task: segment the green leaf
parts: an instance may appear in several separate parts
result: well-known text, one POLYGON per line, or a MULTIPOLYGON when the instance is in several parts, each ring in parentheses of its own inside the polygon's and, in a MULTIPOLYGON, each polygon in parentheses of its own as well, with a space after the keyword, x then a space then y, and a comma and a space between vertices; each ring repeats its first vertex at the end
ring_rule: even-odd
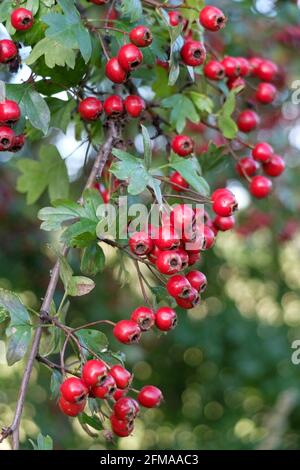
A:
POLYGON ((103 429, 103 425, 101 421, 96 415, 92 416, 87 415, 85 412, 84 412, 79 415, 79 420, 81 424, 86 424, 93 428, 94 429, 98 430, 98 431, 103 429))
POLYGON ((129 17, 130 21, 133 22, 139 21, 143 16, 143 12, 142 5, 140 0, 121 0, 120 10, 123 17, 124 16, 129 17))
POLYGON ((145 166, 148 171, 151 166, 152 158, 152 149, 150 136, 146 127, 142 125, 141 125, 143 140, 144 152, 144 156, 145 166))
POLYGON ((60 387, 63 380, 63 376, 62 375, 59 371, 54 369, 52 372, 50 384, 51 398, 52 400, 58 398, 60 393, 60 387))
POLYGON ((185 0, 184 5, 185 6, 190 8, 181 8, 180 10, 184 18, 185 18, 191 23, 197 20, 198 20, 199 15, 199 11, 205 6, 205 1, 203 0, 185 0))
POLYGON ((143 161, 139 158, 137 158, 130 154, 121 150, 117 149, 113 149, 112 154, 117 157, 120 161, 113 163, 110 170, 118 179, 124 180, 128 180, 129 185, 128 188, 128 192, 133 195, 139 194, 145 190, 149 181, 149 176, 143 161))
POLYGON ((41 228, 46 231, 59 230, 64 223, 71 222, 79 218, 83 215, 83 209, 79 205, 72 201, 66 200, 57 200, 53 202, 53 207, 46 207, 40 210, 38 214, 38 218, 43 221, 41 225, 41 228))
POLYGON ((69 66, 72 70, 75 67, 76 53, 73 49, 68 48, 54 38, 45 37, 35 45, 30 55, 26 60, 27 65, 31 65, 35 63, 41 56, 45 56, 45 62, 48 67, 52 69, 57 65, 62 67, 69 66))
POLYGON ((16 164, 17 167, 22 173, 17 182, 17 190, 23 193, 27 193, 27 203, 30 204, 36 202, 45 190, 48 188, 49 197, 51 201, 60 198, 65 198, 68 196, 69 186, 68 176, 66 166, 55 146, 51 145, 45 145, 41 147, 39 155, 39 161, 34 161, 30 159, 20 159, 16 164))
POLYGON ((30 441, 32 445, 34 450, 42 451, 46 451, 53 450, 53 441, 51 437, 49 435, 45 436, 43 436, 40 432, 37 438, 37 443, 30 439, 28 440, 30 441))
POLYGON ((74 248, 79 247, 84 247, 89 246, 90 242, 97 239, 96 232, 97 223, 93 220, 87 219, 82 217, 80 220, 66 229, 61 236, 61 241, 67 245, 74 248))
MULTIPOLYGON (((105 334, 98 330, 92 329, 81 329, 76 331, 76 335, 81 345, 88 348, 98 355, 102 352, 106 351, 108 347, 108 342, 107 338, 105 334)), ((91 353, 85 349, 85 353, 87 356, 91 353)))
POLYGON ((186 124, 187 119, 193 122, 199 122, 199 117, 197 112, 193 103, 187 96, 180 94, 176 94, 163 100, 162 101, 162 106, 166 108, 171 108, 170 119, 172 125, 178 133, 182 132, 186 124))
POLYGON ((81 263, 81 270, 85 275, 90 276, 95 276, 99 272, 103 270, 105 266, 105 256, 103 251, 101 247, 96 243, 94 243, 85 248, 82 254, 81 263))
POLYGON ((35 16, 39 9, 39 5, 40 1, 38 0, 27 0, 26 5, 26 9, 27 9, 33 13, 35 16))
POLYGON ((70 99, 68 102, 53 97, 47 98, 47 103, 49 107, 51 114, 50 126, 57 129, 61 129, 65 134, 71 119, 71 115, 76 107, 76 103, 74 99, 70 99))
POLYGON ((199 156, 199 159, 201 164, 201 168, 202 168, 204 172, 213 170, 213 169, 222 164, 226 164, 228 161, 228 156, 227 158, 225 154, 224 156, 224 151, 225 147, 223 146, 217 146, 212 142, 210 142, 207 151, 203 153, 199 156))
POLYGON ((201 112, 211 114, 213 110, 213 103, 212 101, 207 95, 192 91, 188 93, 190 94, 189 95, 196 108, 201 112))
POLYGON ((73 275, 73 271, 66 258, 61 253, 56 250, 54 250, 56 255, 59 260, 60 264, 60 277, 64 285, 65 290, 67 291, 68 287, 72 280, 73 275))
POLYGON ((184 179, 189 183, 191 187, 204 196, 208 196, 210 192, 209 186, 205 179, 200 175, 200 168, 198 160, 194 157, 186 159, 179 156, 172 152, 170 162, 170 166, 181 174, 184 179))
POLYGON ((8 314, 6 310, 2 307, 0 307, 0 323, 3 323, 8 318, 8 314))
POLYGON ((236 94, 240 92, 241 87, 231 90, 228 95, 220 111, 219 111, 217 120, 218 126, 222 133, 225 138, 229 139, 233 139, 236 135, 238 131, 238 128, 235 121, 231 117, 231 116, 235 109, 236 101, 236 94))
POLYGON ((73 276, 67 286, 67 291, 68 295, 73 296, 81 296, 89 294, 94 288, 95 286, 95 282, 90 279, 86 277, 80 276, 73 276))

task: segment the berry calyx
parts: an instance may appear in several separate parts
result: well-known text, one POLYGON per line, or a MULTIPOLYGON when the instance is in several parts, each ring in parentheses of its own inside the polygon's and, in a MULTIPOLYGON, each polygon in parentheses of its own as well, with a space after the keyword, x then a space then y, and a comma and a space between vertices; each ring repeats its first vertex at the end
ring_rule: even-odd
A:
POLYGON ((240 158, 235 167, 238 174, 242 177, 246 177, 246 176, 250 177, 254 175, 255 174, 257 170, 257 166, 256 162, 253 158, 249 157, 242 157, 244 158, 240 158))
POLYGON ((132 313, 130 319, 138 324, 141 330, 142 331, 146 331, 148 330, 154 325, 155 321, 155 315, 152 309, 149 308, 145 306, 143 306, 136 308, 132 313))
POLYGON ((103 382, 107 375, 107 368, 104 362, 98 359, 93 359, 95 360, 90 360, 85 363, 82 370, 82 378, 86 385, 90 387, 93 387, 99 385, 103 382))
POLYGON ((126 44, 120 48, 117 58, 119 63, 124 70, 128 72, 132 71, 138 67, 141 63, 143 59, 143 56, 141 51, 133 44, 126 44))
POLYGON ((124 110, 124 106, 123 101, 121 97, 117 95, 110 95, 104 102, 103 107, 105 112, 107 116, 114 117, 118 117, 122 114, 124 110))
POLYGON ((222 80, 225 76, 225 71, 224 67, 222 63, 216 60, 211 60, 205 64, 204 68, 204 72, 205 76, 211 80, 222 80))
POLYGON ((274 153, 273 147, 269 144, 266 142, 261 142, 257 143, 252 151, 252 155, 254 159, 255 160, 259 162, 264 163, 268 162, 270 160, 274 153))
POLYGON ((79 415, 84 409, 86 404, 86 400, 85 400, 80 403, 71 403, 66 400, 62 395, 59 400, 58 405, 61 411, 66 415, 71 417, 75 417, 79 415))
POLYGON ((124 105, 127 112, 130 116, 136 118, 140 116, 142 112, 145 108, 145 103, 144 101, 140 96, 136 95, 128 95, 124 101, 124 105))
POLYGON ((147 232, 141 231, 143 232, 137 232, 131 235, 129 240, 129 244, 131 251, 135 254, 139 256, 142 256, 148 254, 152 251, 154 245, 152 240, 150 236, 147 232))
POLYGON ((4 124, 8 125, 12 124, 16 122, 20 119, 21 113, 18 103, 12 100, 5 99, 4 101, 0 102, 0 124, 4 124))
POLYGON ((258 85, 255 96, 257 100, 258 101, 263 104, 269 104, 273 102, 276 96, 277 92, 277 90, 275 86, 270 83, 264 82, 263 82, 258 85))
POLYGON ((191 285, 189 281, 186 276, 180 275, 173 275, 168 281, 166 287, 169 294, 173 297, 180 297, 185 298, 189 296, 191 288, 191 285))
POLYGON ((10 127, 4 126, 0 126, 0 148, 4 150, 9 150, 9 149, 12 145, 15 137, 15 133, 10 127))
POLYGON ((191 154, 194 150, 194 142, 192 138, 188 136, 184 135, 177 135, 172 139, 171 143, 171 147, 174 152, 180 156, 185 157, 191 154))
POLYGON ((123 390, 130 386, 130 385, 132 381, 132 374, 122 366, 120 365, 115 365, 113 366, 112 366, 109 373, 115 380, 116 384, 118 388, 123 390))
POLYGON ((81 101, 78 107, 78 111, 82 119, 89 121, 93 121, 98 119, 102 112, 103 108, 102 104, 100 100, 94 97, 87 97, 81 101))
POLYGON ((199 16, 199 20, 201 25, 206 29, 210 31, 214 32, 218 31, 224 27, 226 23, 226 18, 224 14, 219 8, 209 5, 207 5, 200 11, 199 16))
POLYGON ((163 274, 170 275, 174 274, 178 272, 182 269, 182 263, 181 258, 179 254, 173 251, 160 251, 160 252, 157 257, 156 264, 156 269, 163 274))
POLYGON ((249 189, 252 195, 257 198, 263 198, 267 197, 270 193, 272 189, 272 183, 270 179, 266 177, 258 175, 253 177, 250 184, 249 189))
POLYGON ((75 377, 71 377, 63 381, 60 387, 60 392, 64 399, 71 403, 79 403, 86 399, 88 392, 88 388, 86 384, 79 378, 75 377))
POLYGON ((278 155, 272 155, 269 161, 268 162, 263 164, 263 169, 265 173, 269 176, 273 177, 277 177, 281 175, 284 171, 285 169, 285 163, 282 157, 278 155))
POLYGON ((248 133, 252 131, 259 125, 260 121, 258 114, 251 110, 245 110, 240 113, 237 120, 237 123, 239 130, 245 133, 248 133))
POLYGON ((187 40, 189 41, 186 41, 181 49, 180 54, 183 61, 186 65, 194 67, 198 66, 204 63, 204 62, 206 58, 206 51, 204 46, 201 42, 192 40, 187 40))
POLYGON ((115 392, 117 388, 116 383, 113 377, 109 374, 104 379, 101 384, 102 385, 95 386, 91 388, 91 392, 92 396, 98 398, 103 399, 112 397, 115 392))
POLYGON ((120 84, 125 82, 126 81, 128 77, 128 73, 123 69, 119 63, 118 59, 116 57, 112 57, 106 64, 105 69, 105 73, 106 75, 112 82, 120 84))
POLYGON ((115 326, 113 330, 113 333, 116 339, 121 342, 125 344, 131 344, 138 343, 140 339, 141 334, 141 330, 137 323, 131 320, 120 320, 115 326))
POLYGON ((155 324, 158 329, 162 331, 169 331, 175 328, 177 324, 177 316, 175 311, 171 308, 166 306, 167 307, 161 307, 156 311, 155 318, 155 324))
POLYGON ((25 8, 16 8, 11 14, 11 23, 14 28, 18 31, 23 31, 28 30, 33 26, 34 20, 32 12, 25 8))
POLYGON ((202 293, 206 288, 207 286, 207 279, 204 273, 194 270, 196 271, 190 271, 186 276, 187 279, 193 288, 202 293))
POLYGON ((8 63, 14 59, 18 54, 18 50, 17 47, 14 42, 8 39, 2 39, 4 40, 0 40, 0 63, 8 63))
POLYGON ((129 36, 130 41, 136 46, 141 47, 147 47, 152 44, 153 39, 152 34, 149 28, 143 25, 139 25, 141 26, 137 26, 130 31, 129 36))

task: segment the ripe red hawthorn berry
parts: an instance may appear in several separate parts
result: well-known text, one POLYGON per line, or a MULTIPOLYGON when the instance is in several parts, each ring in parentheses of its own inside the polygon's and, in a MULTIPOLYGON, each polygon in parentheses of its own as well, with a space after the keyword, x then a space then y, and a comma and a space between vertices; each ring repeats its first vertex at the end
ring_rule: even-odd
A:
POLYGON ((197 263, 200 259, 200 254, 198 253, 188 253, 188 266, 191 266, 197 263))
POLYGON ((27 9, 23 8, 18 8, 14 10, 13 10, 11 14, 11 23, 14 28, 18 31, 23 31, 28 30, 33 26, 34 20, 32 12, 27 9))
POLYGON ((149 261, 153 263, 154 264, 156 264, 156 261, 158 256, 161 251, 162 250, 158 250, 160 249, 155 245, 153 249, 148 255, 148 257, 149 261))
POLYGON ((170 331, 170 330, 175 328, 177 324, 177 316, 175 311, 171 308, 166 306, 167 307, 161 307, 156 311, 155 320, 155 324, 158 329, 162 331, 170 331))
POLYGON ((116 384, 118 388, 123 390, 130 386, 130 385, 132 381, 132 374, 122 366, 120 365, 115 365, 113 366, 112 366, 109 373, 115 380, 116 384))
POLYGON ((199 305, 200 301, 200 297, 199 293, 195 288, 191 287, 191 290, 189 295, 187 298, 183 298, 177 297, 175 299, 178 306, 185 309, 191 309, 199 305))
POLYGON ((82 378, 86 385, 90 387, 96 386, 101 384, 103 382, 107 375, 107 368, 104 362, 98 359, 93 359, 95 360, 90 360, 85 363, 82 370, 82 378))
POLYGON ((113 330, 113 333, 116 339, 121 342, 125 344, 131 344, 138 343, 140 339, 141 334, 141 330, 137 323, 131 320, 120 320, 115 326, 113 330))
POLYGON ((278 155, 272 155, 269 161, 268 162, 263 164, 263 169, 265 173, 269 176, 276 177, 280 176, 284 171, 285 169, 285 163, 282 157, 278 155))
POLYGON ((194 67, 198 66, 204 63, 204 62, 206 58, 206 51, 204 46, 201 42, 192 40, 187 40, 184 44, 180 51, 180 54, 183 61, 186 65, 194 67))
MULTIPOLYGON (((194 237, 190 236, 190 240, 185 240, 184 248, 187 253, 197 253, 204 249, 205 249, 205 241, 202 230, 197 230, 193 232, 190 232, 194 234, 194 237)), ((187 237, 182 237, 185 238, 187 237)))
POLYGON ((226 23, 227 20, 224 14, 219 8, 209 5, 207 5, 200 11, 199 16, 199 20, 202 26, 206 29, 214 32, 218 31, 224 27, 226 23))
POLYGON ((211 248, 214 245, 215 241, 215 235, 213 231, 209 226, 205 225, 204 226, 203 230, 204 242, 204 246, 203 250, 207 250, 211 248))
POLYGON ((235 78, 240 75, 240 65, 236 58, 228 56, 221 61, 222 66, 223 66, 225 71, 225 75, 229 78, 235 78))
POLYGON ((242 57, 237 57, 236 59, 239 65, 240 70, 240 74, 242 77, 247 76, 249 75, 251 68, 249 62, 246 58, 242 57))
POLYGON ((278 69, 277 65, 273 62, 269 60, 262 60, 258 66, 256 71, 256 75, 262 80, 266 82, 269 82, 273 81, 278 73, 278 69))
POLYGON ((186 298, 189 294, 191 289, 191 285, 187 278, 185 276, 181 275, 173 275, 168 281, 166 287, 169 294, 173 297, 179 297, 186 298))
POLYGON ((229 195, 233 196, 233 194, 229 189, 225 188, 218 188, 212 193, 211 198, 212 202, 214 202, 221 196, 226 195, 224 196, 229 195))
POLYGON ((15 137, 15 133, 10 127, 4 126, 0 126, 0 147, 4 150, 8 150, 12 145, 15 137))
POLYGON ((179 172, 175 171, 170 176, 170 180, 171 186, 174 191, 179 192, 190 187, 187 181, 183 178, 179 172))
POLYGON ((137 398, 139 403, 144 407, 151 408, 159 406, 163 400, 163 395, 160 389, 154 386, 150 385, 145 385, 140 391, 137 398))
POLYGON ((178 272, 182 269, 182 263, 180 255, 174 251, 160 251, 160 252, 157 257, 156 263, 156 267, 160 273, 168 275, 172 275, 178 272))
POLYGON ((180 244, 180 239, 176 231, 175 231, 173 226, 167 225, 163 225, 165 226, 160 227, 157 232, 154 241, 155 245, 162 251, 167 250, 171 250, 174 248, 178 247, 180 244))
POLYGON ((109 374, 104 379, 100 385, 95 386, 91 388, 91 395, 94 397, 102 399, 112 397, 115 392, 117 388, 116 383, 113 377, 109 374))
POLYGON ((5 99, 4 101, 0 102, 0 123, 9 125, 14 123, 20 119, 21 113, 18 103, 12 100, 5 99))
POLYGON ((25 135, 23 134, 16 136, 13 139, 12 145, 9 147, 9 151, 12 152, 17 152, 22 149, 25 143, 25 135))
POLYGON ((252 195, 257 198, 264 198, 268 196, 272 189, 272 183, 270 179, 266 177, 258 175, 252 178, 249 188, 252 195))
POLYGON ((87 1, 92 3, 96 5, 102 5, 108 3, 109 0, 87 0, 87 1))
POLYGON ((257 143, 252 151, 252 155, 254 159, 255 160, 259 162, 264 163, 268 162, 274 154, 274 151, 272 146, 266 142, 260 142, 258 143, 257 143))
POLYGON ((18 54, 18 50, 17 47, 14 42, 8 39, 2 39, 4 40, 0 40, 0 63, 8 63, 14 59, 18 54))
POLYGON ((264 60, 259 57, 252 57, 248 59, 248 61, 250 65, 250 71, 252 75, 257 75, 258 68, 263 61, 264 60))
POLYGON ((136 417, 139 412, 139 404, 134 399, 127 397, 123 397, 118 400, 114 405, 114 414, 118 419, 123 420, 131 421, 132 420, 136 417))
POLYGON ((84 409, 86 404, 86 400, 85 400, 80 403, 71 403, 66 400, 63 396, 61 396, 58 403, 60 410, 66 415, 70 416, 71 417, 75 417, 79 415, 84 409))
POLYGON ((222 80, 225 76, 225 71, 224 67, 221 62, 220 62, 216 60, 210 60, 210 61, 206 63, 203 70, 206 77, 211 80, 222 80))
POLYGON ((60 387, 60 392, 64 399, 71 403, 79 403, 84 400, 85 400, 88 393, 88 388, 84 381, 77 377, 71 377, 63 381, 60 387))
POLYGON ((259 125, 260 121, 258 114, 251 110, 245 110, 240 113, 237 120, 237 123, 239 130, 245 133, 251 132, 253 130, 259 125))
POLYGON ((136 46, 139 47, 147 47, 152 44, 153 39, 152 34, 149 28, 143 25, 139 25, 141 26, 137 26, 130 31, 129 36, 130 41, 136 46))
POLYGON ((180 156, 185 157, 191 154, 194 150, 194 142, 192 138, 188 136, 184 135, 177 135, 172 139, 171 143, 171 147, 174 152, 180 156))
POLYGON ((184 249, 180 247, 173 251, 180 256, 181 262, 181 270, 183 270, 187 268, 188 267, 189 259, 189 253, 184 249))
POLYGON ((139 96, 135 95, 128 95, 124 101, 124 105, 127 112, 130 116, 136 118, 140 116, 142 112, 145 108, 145 103, 143 99, 139 96))
POLYGON ((104 203, 107 204, 110 200, 110 194, 106 187, 101 183, 95 183, 95 189, 97 189, 101 195, 104 203))
POLYGON ((245 177, 245 175, 250 177, 254 175, 256 173, 257 169, 257 164, 255 160, 253 158, 249 157, 242 157, 244 158, 240 158, 235 167, 237 172, 241 177, 245 177))
POLYGON ((128 72, 132 71, 138 67, 141 63, 143 59, 143 55, 141 51, 133 44, 127 44, 123 46, 122 46, 119 51, 117 57, 120 64, 123 69, 128 72))
POLYGON ((130 319, 138 324, 142 332, 151 329, 155 322, 155 315, 152 309, 149 308, 145 306, 143 306, 136 308, 132 313, 130 319))
POLYGON ((124 110, 124 106, 123 101, 121 97, 117 95, 111 95, 105 100, 103 105, 106 115, 112 117, 118 117, 122 114, 124 110))
POLYGON ((186 204, 180 204, 175 206, 172 210, 170 214, 170 222, 173 226, 179 235, 189 232, 189 229, 194 227, 196 220, 196 216, 194 211, 192 207, 186 204))
POLYGON ((277 92, 277 90, 275 86, 270 83, 266 82, 263 82, 258 85, 255 96, 257 100, 258 101, 263 104, 269 104, 273 102, 276 96, 277 92))
POLYGON ((186 277, 193 288, 202 293, 206 288, 207 286, 207 279, 204 273, 203 273, 199 271, 195 270, 194 271, 190 271, 186 276, 186 277))
POLYGON ((116 401, 125 396, 128 392, 128 390, 123 390, 118 388, 114 393, 113 395, 113 399, 116 401))
POLYGON ((93 121, 98 119, 102 112, 103 108, 102 104, 100 100, 94 97, 87 97, 81 101, 78 107, 78 111, 82 119, 89 121, 93 121))
POLYGON ((235 221, 234 216, 224 217, 218 215, 214 218, 213 223, 214 227, 218 230, 222 231, 226 231, 230 230, 234 227, 235 223, 235 221))
POLYGON ((106 77, 110 79, 113 82, 119 84, 123 83, 127 80, 128 76, 127 72, 123 69, 119 63, 117 58, 113 57, 106 63, 105 70, 106 77))
POLYGON ((129 239, 129 243, 130 249, 133 253, 139 256, 142 256, 148 254, 152 251, 153 247, 154 246, 153 241, 150 236, 147 232, 141 231, 143 232, 136 232, 131 235, 129 239))
POLYGON ((224 193, 217 197, 213 203, 212 207, 214 212, 218 215, 222 216, 223 217, 227 217, 233 214, 234 211, 237 210, 238 206, 237 202, 234 195, 232 193, 228 192, 229 193, 224 193))
MULTIPOLYGON (((245 88, 246 84, 245 80, 241 77, 232 77, 228 79, 227 84, 229 90, 230 90, 238 88, 243 87, 243 89, 245 88)), ((241 91, 239 93, 243 91, 242 88, 241 91)))
POLYGON ((174 27, 177 26, 182 23, 184 26, 185 27, 187 23, 187 21, 182 15, 180 12, 176 11, 172 10, 174 11, 168 11, 169 21, 170 25, 174 27))
POLYGON ((121 437, 125 437, 129 436, 132 432, 134 428, 134 426, 133 421, 123 420, 118 419, 113 413, 110 418, 111 426, 113 431, 117 436, 121 437))

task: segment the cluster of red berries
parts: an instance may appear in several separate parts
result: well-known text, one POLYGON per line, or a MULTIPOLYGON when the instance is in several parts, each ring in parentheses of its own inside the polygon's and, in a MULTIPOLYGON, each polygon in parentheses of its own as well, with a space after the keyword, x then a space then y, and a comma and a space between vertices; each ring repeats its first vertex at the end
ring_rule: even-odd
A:
POLYGON ((82 370, 81 378, 73 376, 65 379, 60 388, 59 406, 62 412, 67 415, 73 417, 78 416, 84 409, 88 398, 112 400, 113 404, 113 411, 110 417, 111 428, 114 433, 120 437, 126 437, 133 431, 134 425, 134 421, 140 410, 139 405, 148 408, 152 408, 158 406, 163 399, 162 393, 158 388, 151 385, 144 386, 138 393, 137 400, 126 396, 130 390, 131 383, 133 378, 132 374, 121 365, 115 365, 110 368, 101 359, 92 359, 85 363, 82 370))
MULTIPOLYGON (((34 20, 32 12, 27 9, 23 8, 16 8, 11 14, 11 23, 14 28, 18 31, 25 31, 29 29, 33 26, 34 20)), ((18 49, 16 45, 12 40, 8 39, 2 39, 0 42, 0 63, 4 64, 8 64, 12 62, 18 55, 18 49)))
POLYGON ((123 45, 119 50, 117 56, 110 59, 108 61, 105 68, 105 74, 112 82, 120 84, 125 82, 128 78, 130 73, 139 67, 143 59, 143 54, 139 48, 147 47, 151 45, 153 39, 152 34, 149 28, 143 25, 140 25, 131 30, 129 34, 130 43, 123 45))
POLYGON ((22 134, 17 136, 14 131, 11 127, 13 125, 19 120, 21 116, 21 112, 18 103, 12 100, 4 99, 0 104, 0 151, 7 151, 16 152, 20 150, 23 146, 25 142, 25 136, 22 134))
POLYGON ((98 119, 104 110, 106 116, 113 117, 119 117, 126 111, 129 116, 136 118, 140 116, 142 112, 145 108, 145 102, 140 96, 136 95, 129 95, 123 100, 120 96, 116 95, 111 95, 105 100, 103 104, 98 98, 94 97, 87 97, 81 101, 78 107, 78 111, 82 119, 89 121, 94 121, 98 119))

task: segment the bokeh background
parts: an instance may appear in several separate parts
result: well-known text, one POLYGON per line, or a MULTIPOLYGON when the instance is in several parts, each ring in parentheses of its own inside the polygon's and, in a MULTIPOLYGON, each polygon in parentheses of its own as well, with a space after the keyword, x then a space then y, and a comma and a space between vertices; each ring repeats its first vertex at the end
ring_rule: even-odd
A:
MULTIPOLYGON (((265 202, 251 201, 246 189, 236 177, 233 162, 229 161, 208 175, 214 188, 229 180, 244 209, 239 212, 237 231, 221 234, 214 249, 204 255, 200 268, 207 273, 209 286, 200 306, 189 312, 181 311, 178 328, 166 336, 146 335, 140 346, 124 347, 128 367, 134 369, 136 389, 146 383, 152 383, 162 388, 166 399, 164 405, 158 409, 144 411, 132 437, 117 442, 118 449, 297 449, 300 445, 300 366, 291 362, 293 340, 300 339, 300 223, 299 219, 300 135, 300 105, 292 100, 294 81, 300 79, 299 49, 300 45, 300 7, 295 0, 224 1, 212 2, 221 6, 231 17, 227 27, 215 40, 214 47, 231 55, 258 54, 274 59, 280 66, 278 107, 269 113, 256 138, 269 141, 286 160, 287 170, 277 183, 274 195, 265 202)), ((28 305, 37 309, 48 281, 49 270, 53 260, 46 244, 50 240, 39 229, 36 206, 26 206, 23 196, 15 191, 16 173, 13 161, 3 157, 0 163, 0 286, 17 291, 28 305)), ((35 439, 39 432, 51 435, 56 449, 103 449, 109 447, 100 436, 93 440, 83 432, 76 420, 70 420, 60 414, 54 400, 50 399, 50 374, 44 366, 36 364, 30 384, 21 429, 22 448, 31 448, 28 438, 35 439)), ((67 320, 73 326, 102 318, 122 319, 142 301, 132 267, 126 264, 129 282, 121 289, 118 278, 119 260, 113 251, 107 250, 107 266, 103 274, 97 276, 97 287, 89 296, 73 301, 67 320)), ((0 324, 0 422, 3 426, 11 421, 18 389, 24 366, 22 362, 9 369, 6 364, 4 343, 0 324)), ((74 139, 74 130, 71 125, 66 136, 56 130, 49 139, 57 143, 68 165, 70 176, 74 182, 74 195, 79 189, 84 151, 74 139)), ((194 137, 199 140, 199 148, 215 135, 201 134, 201 128, 194 128, 194 137)), ((75 270, 79 271, 79 261, 74 253, 72 261, 75 270)), ((23 151, 26 157, 36 150, 34 146, 23 151)), ((119 345, 112 341, 111 348, 118 351, 119 345)), ((0 449, 10 449, 7 440, 0 449)), ((56 300, 60 300, 62 292, 58 290, 56 300)), ((49 204, 45 195, 43 205, 49 204)))

